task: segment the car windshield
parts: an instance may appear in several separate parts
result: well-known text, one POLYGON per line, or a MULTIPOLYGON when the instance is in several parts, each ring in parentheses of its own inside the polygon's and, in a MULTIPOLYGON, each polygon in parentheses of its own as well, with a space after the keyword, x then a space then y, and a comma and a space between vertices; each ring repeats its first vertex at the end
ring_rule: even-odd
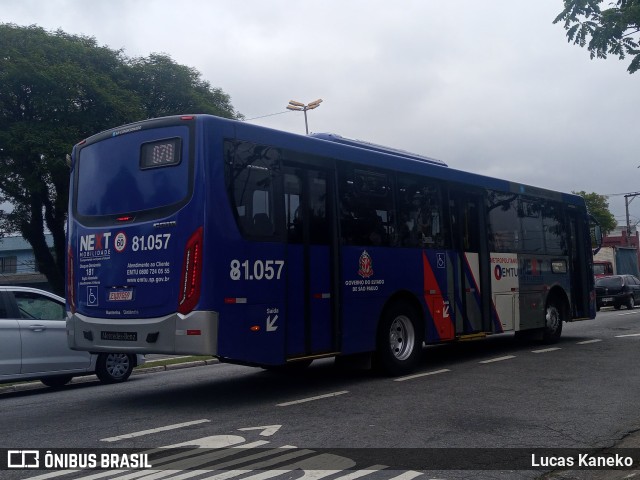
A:
POLYGON ((596 286, 600 287, 613 288, 620 287, 623 285, 622 281, 622 277, 608 277, 600 278, 596 280, 596 286))
POLYGON ((594 264, 593 268, 594 270, 594 274, 597 275, 603 275, 606 273, 605 269, 605 265, 601 264, 594 264))

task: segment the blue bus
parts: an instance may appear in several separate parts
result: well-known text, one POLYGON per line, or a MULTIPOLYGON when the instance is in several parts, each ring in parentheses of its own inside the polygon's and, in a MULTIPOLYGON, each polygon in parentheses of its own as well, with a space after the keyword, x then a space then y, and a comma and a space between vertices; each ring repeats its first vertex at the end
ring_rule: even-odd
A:
POLYGON ((564 322, 596 317, 590 217, 581 197, 456 170, 432 158, 329 134, 302 136, 208 115, 186 115, 147 120, 100 133, 77 144, 72 152, 68 231, 67 324, 69 347, 86 351, 213 355, 222 361, 267 367, 307 364, 320 357, 370 356, 376 365, 389 374, 401 374, 416 367, 423 345, 474 339, 505 332, 532 335, 550 343, 559 340, 564 322))

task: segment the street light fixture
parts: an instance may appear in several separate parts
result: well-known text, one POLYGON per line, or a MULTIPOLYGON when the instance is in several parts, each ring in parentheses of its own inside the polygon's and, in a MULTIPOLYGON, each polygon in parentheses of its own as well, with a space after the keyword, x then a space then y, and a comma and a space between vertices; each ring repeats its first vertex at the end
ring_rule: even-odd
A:
POLYGON ((311 110, 316 108, 322 103, 322 99, 318 99, 305 105, 304 103, 299 102, 292 100, 290 100, 286 108, 293 111, 304 111, 306 134, 309 135, 307 116, 307 110, 311 110))

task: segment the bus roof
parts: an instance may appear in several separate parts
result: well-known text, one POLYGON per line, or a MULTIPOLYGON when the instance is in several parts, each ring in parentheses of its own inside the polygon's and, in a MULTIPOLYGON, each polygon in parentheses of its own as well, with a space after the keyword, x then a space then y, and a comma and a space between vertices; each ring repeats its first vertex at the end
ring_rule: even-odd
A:
POLYGON ((353 139, 330 133, 311 133, 309 137, 317 138, 341 144, 365 149, 382 153, 400 156, 411 159, 446 167, 448 166, 446 163, 440 160, 418 154, 413 153, 403 150, 359 140, 353 139))
POLYGON ((584 206, 584 199, 574 194, 557 191, 453 168, 438 160, 392 148, 342 137, 334 134, 322 134, 302 135, 238 121, 211 117, 214 121, 219 120, 230 122, 234 125, 233 132, 238 138, 268 144, 276 141, 278 146, 317 155, 325 155, 361 164, 382 168, 390 168, 408 173, 425 174, 437 179, 527 195, 532 195, 564 202, 574 205, 584 206))
POLYGON ((344 160, 380 168, 388 168, 393 164, 393 169, 409 173, 426 174, 437 179, 501 190, 521 194, 538 196, 562 201, 570 204, 584 206, 584 199, 576 195, 547 189, 448 167, 446 163, 439 160, 393 148, 326 133, 306 135, 301 135, 267 127, 254 125, 241 121, 204 114, 196 114, 150 119, 115 128, 92 136, 86 142, 98 140, 129 129, 137 129, 140 125, 179 119, 184 121, 197 120, 206 124, 211 122, 223 126, 223 135, 266 144, 275 142, 277 146, 321 156, 327 155, 344 160))

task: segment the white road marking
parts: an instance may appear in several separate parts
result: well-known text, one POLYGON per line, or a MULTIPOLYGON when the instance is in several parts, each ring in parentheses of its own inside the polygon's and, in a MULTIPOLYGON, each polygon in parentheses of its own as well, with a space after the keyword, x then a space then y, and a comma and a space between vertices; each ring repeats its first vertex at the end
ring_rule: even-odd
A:
POLYGON ((497 362, 512 359, 517 357, 513 355, 507 355, 509 356, 498 357, 496 358, 478 362, 482 364, 487 364, 497 362))
POLYGON ((332 480, 354 480, 370 474, 378 472, 381 470, 388 468, 388 466, 384 465, 374 465, 365 469, 352 472, 348 474, 338 477, 337 477, 332 480))
POLYGON ((442 369, 440 370, 439 370, 428 372, 417 374, 410 375, 396 378, 394 381, 399 382, 409 380, 426 376, 434 375, 442 373, 450 372, 450 370, 448 369, 442 369))
POLYGON ((637 334, 630 334, 618 335, 614 337, 616 338, 629 337, 633 337, 640 336, 640 333, 635 333, 637 334))
POLYGON ((193 421, 170 425, 153 429, 146 430, 118 436, 102 439, 99 441, 108 442, 115 442, 120 440, 133 438, 147 435, 152 434, 159 432, 173 430, 190 426, 198 424, 211 422, 207 419, 202 419, 193 421))
POLYGON ((603 340, 599 339, 591 339, 593 340, 588 340, 580 342, 577 342, 578 345, 582 345, 594 343, 600 342, 603 340))
POLYGON ((562 349, 558 347, 552 347, 550 348, 549 348, 537 350, 532 351, 532 353, 537 353, 535 354, 541 353, 545 353, 553 351, 554 351, 562 349))
MULTIPOLYGON (((273 459, 247 465, 238 470, 230 470, 204 478, 203 480, 223 480, 247 474, 257 470, 262 470, 294 459, 298 457, 316 453, 312 450, 303 449, 282 455, 280 455, 273 459)), ((267 470, 261 474, 254 475, 254 478, 264 474, 266 479, 270 477, 266 475, 277 476, 293 470, 288 464, 271 471, 267 470)), ((212 466, 216 470, 220 470, 224 468, 228 468, 228 465, 223 464, 212 466)), ((235 463, 245 463, 244 458, 239 460, 235 463)))
MULTIPOLYGON (((166 465, 167 470, 157 471, 149 475, 149 470, 142 480, 156 480, 170 476, 172 480, 183 480, 204 474, 210 474, 216 470, 225 470, 248 461, 260 460, 266 457, 276 457, 266 462, 261 462, 275 464, 280 463, 278 459, 283 458, 287 461, 292 458, 314 452, 310 450, 302 450, 298 452, 290 453, 282 449, 291 449, 296 447, 286 445, 277 449, 270 449, 224 462, 211 465, 208 469, 193 469, 210 463, 214 460, 220 459, 224 456, 237 455, 237 451, 222 452, 223 456, 219 452, 215 452, 185 459, 179 462, 166 465), (283 451, 288 453, 282 455, 283 451)), ((119 477, 119 480, 131 480, 127 477, 119 477)), ((219 475, 225 475, 230 472, 226 472, 219 475)), ((237 470, 231 470, 232 473, 237 470)))
POLYGON ((393 477, 388 480, 410 480, 417 477, 424 474, 424 473, 412 471, 407 471, 395 477, 393 477))
POLYGON ((348 391, 340 391, 337 392, 316 396, 288 402, 281 403, 276 405, 281 407, 299 404, 322 399, 329 398, 349 393, 348 391))
POLYGON ((270 436, 276 433, 282 426, 283 425, 267 425, 269 426, 250 427, 240 428, 237 430, 244 431, 258 430, 262 430, 264 431, 259 434, 262 436, 270 436))

